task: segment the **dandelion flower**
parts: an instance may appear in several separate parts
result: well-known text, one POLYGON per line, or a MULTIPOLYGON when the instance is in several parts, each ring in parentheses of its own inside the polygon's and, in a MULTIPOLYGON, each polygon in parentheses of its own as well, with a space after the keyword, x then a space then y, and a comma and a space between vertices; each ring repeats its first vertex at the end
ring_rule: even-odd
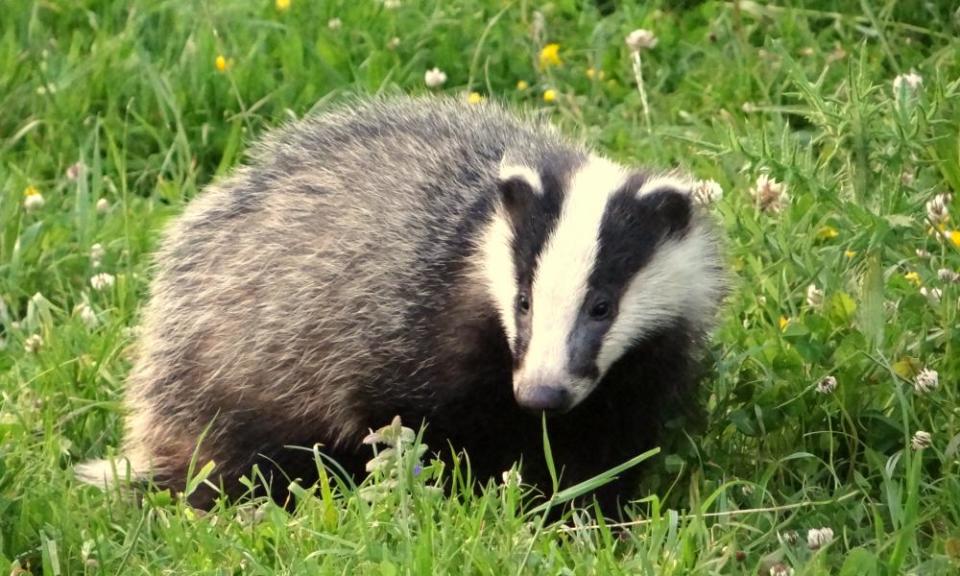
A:
POLYGON ((45 200, 39 190, 34 185, 28 185, 24 191, 24 197, 23 206, 29 213, 38 209, 44 206, 45 200))
POLYGON ((224 72, 228 70, 230 65, 230 64, 224 55, 218 55, 215 60, 215 66, 216 70, 220 72, 224 72))
POLYGON ((904 276, 907 281, 919 287, 921 284, 921 280, 919 275, 916 271, 912 271, 905 274, 904 276))
POLYGON ((625 40, 626 43, 631 52, 638 52, 644 49, 653 49, 659 41, 653 32, 645 29, 636 29, 628 34, 625 40))
POLYGON ((832 529, 828 527, 824 527, 817 529, 810 529, 807 534, 807 539, 808 547, 812 550, 816 550, 831 543, 834 538, 834 533, 832 529))
POLYGON ((911 447, 917 451, 932 447, 932 437, 930 433, 923 431, 916 431, 911 440, 911 447))
POLYGON ((472 92, 468 94, 467 100, 469 104, 478 104, 482 102, 484 98, 480 93, 476 92, 472 92))
POLYGON ((949 217, 948 207, 953 197, 948 193, 942 193, 937 195, 926 203, 927 217, 935 226, 945 224, 949 217))
POLYGON ((277 10, 283 12, 289 9, 291 4, 291 0, 275 0, 275 6, 277 10))
POLYGON ((342 22, 340 18, 335 17, 330 19, 327 24, 328 28, 329 29, 334 31, 338 30, 342 28, 342 22))
POLYGON ((692 193, 694 203, 703 206, 709 205, 719 201, 723 196, 723 190, 719 183, 711 179, 699 180, 695 182, 692 193))
POLYGON ((549 43, 542 48, 539 54, 539 62, 541 68, 547 68, 553 66, 560 66, 562 62, 559 56, 560 45, 557 43, 549 43))
POLYGON ((784 331, 789 324, 790 323, 790 319, 782 315, 779 319, 779 327, 781 331, 784 331))
POLYGON ((519 80, 517 83, 516 88, 519 91, 525 91, 529 88, 529 84, 527 81, 523 80, 519 80))
POLYGON ((32 354, 38 352, 43 345, 43 341, 42 337, 38 334, 33 334, 27 338, 24 342, 24 347, 27 352, 32 354))
POLYGON ((543 94, 543 100, 548 103, 551 103, 555 101, 557 97, 557 92, 553 89, 546 89, 543 94))
POLYGON ((922 77, 914 71, 912 70, 907 74, 901 74, 895 77, 892 84, 895 96, 898 98, 905 83, 910 93, 916 92, 923 82, 922 77))
POLYGON ((927 368, 923 368, 915 377, 913 387, 915 392, 919 394, 924 394, 934 391, 939 385, 939 376, 937 371, 927 368))
POLYGON ((952 244, 956 247, 960 248, 960 231, 952 230, 947 233, 947 237, 952 244))
POLYGON ((94 310, 86 303, 84 302, 77 305, 74 309, 74 315, 78 316, 88 329, 94 328, 98 323, 98 319, 94 310))
POLYGON ((844 256, 848 258, 853 258, 857 253, 858 252, 851 250, 848 249, 844 251, 844 256))
POLYGON ((825 240, 833 239, 839 236, 839 231, 831 226, 824 226, 818 230, 816 235, 818 239, 825 240))
POLYGON ((90 278, 90 283, 92 288, 97 291, 103 291, 112 287, 115 283, 115 278, 112 274, 106 273, 99 273, 90 278))
POLYGON ((430 88, 436 88, 441 86, 447 81, 447 76, 443 71, 436 67, 426 71, 424 78, 426 86, 430 88))
POLYGON ((755 183, 754 187, 750 189, 750 193, 759 209, 764 212, 773 213, 779 213, 782 209, 784 198, 786 194, 786 185, 764 173, 759 175, 755 183))
POLYGON ((835 377, 830 374, 819 381, 816 386, 816 390, 818 393, 826 395, 831 394, 836 390, 838 383, 835 377))
POLYGON ((105 214, 109 211, 110 207, 109 201, 105 198, 99 198, 96 204, 96 212, 101 215, 105 214))

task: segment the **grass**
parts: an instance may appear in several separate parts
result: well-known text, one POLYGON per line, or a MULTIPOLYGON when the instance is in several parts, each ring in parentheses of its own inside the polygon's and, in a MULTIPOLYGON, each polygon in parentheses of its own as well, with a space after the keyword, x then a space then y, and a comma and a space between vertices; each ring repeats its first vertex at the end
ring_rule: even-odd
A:
POLYGON ((946 237, 932 232, 925 205, 939 193, 960 193, 960 17, 950 2, 826 0, 768 5, 752 2, 625 2, 606 17, 587 1, 404 0, 395 10, 373 0, 292 1, 285 11, 269 1, 73 0, 5 2, 0 32, 0 569, 16 574, 355 573, 594 574, 598 573, 767 574, 773 567, 798 574, 947 574, 960 569, 959 285, 937 271, 960 269, 960 238, 948 235, 960 217, 960 200, 947 201, 946 237), (678 165, 721 184, 726 195, 711 208, 725 231, 736 284, 714 336, 702 398, 710 417, 700 430, 674 430, 648 469, 632 522, 614 529, 584 510, 555 525, 520 505, 523 488, 512 481, 477 495, 437 496, 434 484, 465 481, 459 473, 425 463, 412 474, 418 452, 408 447, 364 488, 394 484, 372 503, 331 479, 303 492, 292 515, 267 502, 247 502, 200 514, 159 491, 141 500, 77 485, 70 468, 79 461, 109 453, 120 441, 122 384, 158 232, 202 187, 241 161, 246 145, 263 130, 350 93, 425 92, 424 72, 435 65, 447 73, 444 93, 472 92, 538 110, 620 160, 657 166, 678 165), (660 42, 642 54, 649 129, 623 37, 636 27, 654 30, 660 42), (749 191, 762 173, 786 184, 786 200, 779 214, 759 210, 749 191), (913 383, 923 367, 939 372, 938 388, 921 394, 913 383), (832 528, 834 541, 813 551, 806 544, 808 529, 832 528), (559 63, 541 69, 538 56, 545 43, 559 43, 559 63), (915 69, 922 85, 893 89, 893 78, 915 69), (97 291, 89 280, 100 272, 112 275, 115 283, 97 291), (839 384, 831 393, 817 393, 817 383, 831 374, 839 384), (918 430, 930 433, 929 448, 910 447, 918 430), (23 197, 30 186, 45 202, 23 197))

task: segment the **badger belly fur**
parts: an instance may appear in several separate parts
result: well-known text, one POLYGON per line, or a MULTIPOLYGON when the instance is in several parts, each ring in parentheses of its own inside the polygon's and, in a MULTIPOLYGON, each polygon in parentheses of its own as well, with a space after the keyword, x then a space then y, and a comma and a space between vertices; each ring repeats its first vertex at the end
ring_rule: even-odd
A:
MULTIPOLYGON (((582 481, 655 446, 659 427, 688 401, 693 390, 693 359, 722 294, 723 276, 716 241, 705 218, 691 202, 691 183, 680 176, 634 169, 611 162, 539 122, 519 118, 492 104, 468 105, 451 100, 396 98, 360 102, 292 124, 257 145, 249 164, 202 192, 167 231, 158 254, 135 364, 127 382, 124 466, 164 487, 183 491, 190 461, 217 463, 212 481, 234 497, 246 491, 238 481, 254 464, 274 477, 273 496, 283 498, 289 477, 308 482, 317 474, 311 454, 288 447, 317 445, 352 474, 360 475, 371 454, 361 438, 398 415, 410 427, 426 423, 425 441, 443 456, 464 449, 477 479, 497 476, 522 458, 524 481, 549 487, 542 447, 541 414, 547 412, 553 455, 565 486, 582 481)), ((598 495, 606 502, 626 495, 637 479, 628 473, 598 495)), ((109 467, 93 462, 80 470, 84 478, 101 482, 109 467)), ((194 505, 209 506, 215 492, 200 490, 191 497, 194 505)))

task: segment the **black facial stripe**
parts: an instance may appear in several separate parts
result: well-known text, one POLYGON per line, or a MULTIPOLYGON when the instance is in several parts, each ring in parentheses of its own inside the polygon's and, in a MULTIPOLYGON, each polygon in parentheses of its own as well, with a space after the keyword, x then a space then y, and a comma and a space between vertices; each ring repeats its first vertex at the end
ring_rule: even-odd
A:
MULTIPOLYGON (((521 197, 513 196, 509 215, 514 234, 512 248, 518 289, 529 293, 539 257, 548 239, 556 228, 562 211, 564 196, 563 184, 572 170, 576 170, 581 160, 574 156, 548 157, 541 160, 539 172, 542 188, 541 193, 530 193, 521 197)), ((517 335, 514 344, 514 361, 518 366, 525 353, 530 339, 530 319, 537 309, 537 302, 531 299, 532 314, 522 315, 515 301, 514 306, 517 328, 517 335)))
POLYGON ((681 237, 686 233, 691 218, 689 197, 685 192, 667 188, 655 190, 638 197, 637 193, 645 179, 641 174, 630 177, 622 188, 612 195, 605 209, 600 228, 597 258, 588 281, 588 293, 568 342, 569 364, 573 373, 579 376, 596 378, 597 373, 596 359, 607 331, 615 319, 619 301, 632 278, 650 261, 658 247, 665 239, 681 237), (590 309, 599 300, 608 301, 613 307, 613 313, 606 322, 591 321, 590 309))

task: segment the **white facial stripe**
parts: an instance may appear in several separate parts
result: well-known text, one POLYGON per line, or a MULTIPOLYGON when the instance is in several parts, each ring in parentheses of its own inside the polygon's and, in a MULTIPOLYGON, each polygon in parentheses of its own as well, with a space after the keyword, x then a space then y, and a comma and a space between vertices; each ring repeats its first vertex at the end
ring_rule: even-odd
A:
POLYGON ((702 228, 694 227, 687 236, 680 240, 668 240, 658 248, 653 258, 631 281, 621 298, 617 317, 604 338, 597 360, 598 369, 603 373, 637 340, 680 317, 707 322, 712 318, 724 286, 723 276, 715 267, 718 257, 714 240, 702 228))
POLYGON ((503 214, 498 212, 488 226, 481 241, 482 252, 481 281, 487 284, 488 289, 493 298, 512 350, 517 334, 514 304, 518 288, 516 281, 516 271, 512 249, 513 233, 512 228, 503 214))
POLYGON ((637 193, 638 197, 658 190, 667 188, 675 190, 682 193, 689 194, 695 183, 679 174, 663 174, 652 176, 645 181, 637 193))
MULTIPOLYGON (((531 338, 520 369, 514 379, 515 388, 523 386, 528 382, 539 381, 566 384, 570 377, 567 365, 567 342, 587 293, 589 277, 593 269, 597 254, 600 228, 608 200, 625 183, 626 175, 620 167, 602 158, 590 157, 571 180, 560 217, 540 256, 532 287, 532 315, 531 338)), ((590 388, 582 390, 584 396, 589 393, 590 388)))
POLYGON ((543 193, 542 183, 538 173, 530 168, 522 165, 502 164, 500 168, 499 178, 501 182, 516 178, 520 179, 528 183, 531 187, 534 193, 539 195, 543 193))

